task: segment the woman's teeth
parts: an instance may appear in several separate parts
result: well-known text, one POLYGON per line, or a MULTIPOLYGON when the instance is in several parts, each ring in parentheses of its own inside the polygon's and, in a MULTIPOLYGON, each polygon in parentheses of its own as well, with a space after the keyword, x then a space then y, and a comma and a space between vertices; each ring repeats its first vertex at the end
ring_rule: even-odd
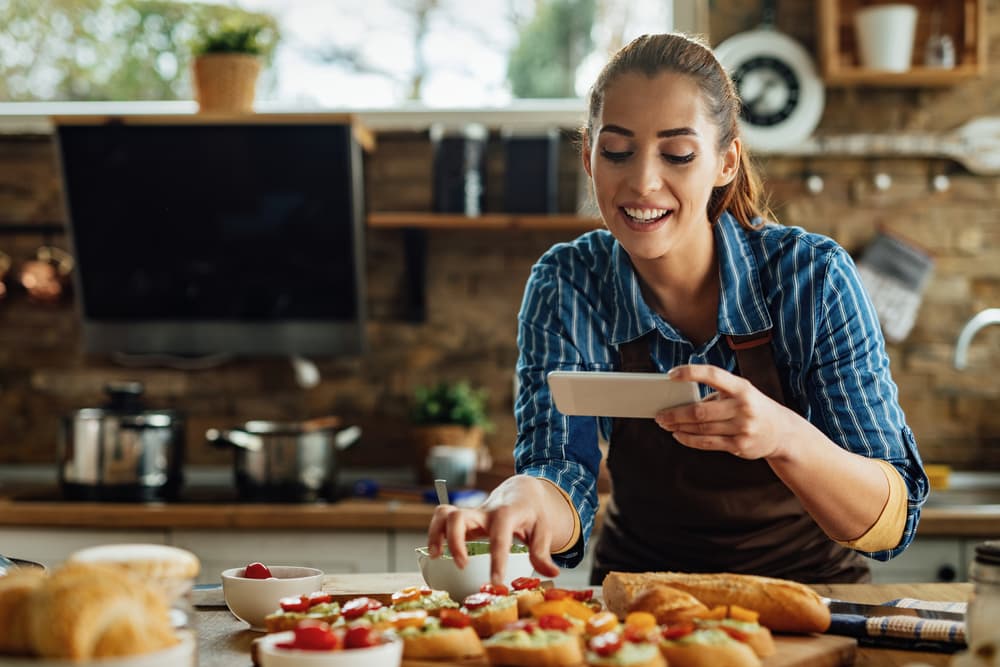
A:
POLYGON ((624 213, 637 222, 648 223, 658 220, 671 212, 669 209, 643 209, 623 207, 624 213))

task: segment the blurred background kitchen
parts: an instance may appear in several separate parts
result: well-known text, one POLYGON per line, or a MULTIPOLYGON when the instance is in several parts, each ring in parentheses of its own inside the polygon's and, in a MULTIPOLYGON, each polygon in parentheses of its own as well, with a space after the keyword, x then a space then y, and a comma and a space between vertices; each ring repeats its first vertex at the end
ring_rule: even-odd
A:
MULTIPOLYGON (((964 326, 981 311, 1000 307, 1000 8, 998 0, 913 1, 909 17, 879 32, 905 63, 873 66, 856 19, 874 0, 643 0, 512 0, 472 4, 450 0, 268 1, 209 4, 148 0, 0 0, 0 428, 0 489, 57 481, 57 464, 66 464, 67 419, 81 409, 108 406, 108 383, 118 383, 118 409, 155 412, 168 422, 168 437, 182 442, 186 484, 231 485, 245 451, 214 446, 207 434, 238 439, 252 421, 292 426, 294 442, 315 431, 346 443, 335 457, 342 484, 364 478, 402 487, 418 482, 428 452, 415 427, 427 421, 427 390, 443 383, 473 415, 456 420, 484 432, 477 485, 487 488, 512 470, 516 316, 530 265, 550 246, 594 227, 576 144, 587 87, 609 53, 639 33, 675 29, 706 34, 740 82, 756 157, 761 162, 778 220, 834 237, 854 255, 879 306, 903 406, 926 463, 935 464, 936 499, 962 510, 917 537, 911 569, 897 575, 912 580, 964 578, 969 543, 1000 534, 1000 331, 986 315, 958 342, 964 326), (239 250, 215 238, 200 238, 189 214, 172 222, 158 200, 129 210, 135 226, 119 239, 82 224, 122 189, 174 182, 171 176, 225 157, 205 138, 200 150, 149 166, 151 177, 120 171, 110 182, 86 162, 100 150, 73 135, 92 116, 177 115, 188 129, 199 127, 191 70, 200 36, 222 25, 255 24, 260 66, 252 109, 282 129, 281 114, 340 113, 351 131, 328 187, 343 194, 333 205, 349 230, 338 246, 308 234, 247 251, 267 277, 239 295, 323 293, 348 304, 345 327, 325 345, 267 336, 235 326, 206 348, 158 346, 155 335, 128 349, 115 349, 94 317, 96 276, 162 262, 163 248, 219 253, 221 264, 239 250), (313 250, 280 271, 269 271, 300 241, 313 250), (348 263, 341 292, 319 266, 348 263), (766 45, 783 39, 799 45, 773 54, 766 45), (332 416, 339 420, 331 431, 311 420, 332 416), (69 118, 61 135, 50 116, 69 118)), ((112 316, 110 324, 128 326, 148 315, 141 310, 112 316)), ((183 331, 190 314, 160 311, 157 316, 183 331)))

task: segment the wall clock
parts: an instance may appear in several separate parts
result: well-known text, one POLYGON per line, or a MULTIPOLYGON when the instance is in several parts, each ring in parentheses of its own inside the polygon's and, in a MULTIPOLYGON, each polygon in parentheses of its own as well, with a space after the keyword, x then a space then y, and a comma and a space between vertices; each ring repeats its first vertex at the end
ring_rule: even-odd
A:
POLYGON ((744 139, 750 147, 766 151, 795 145, 808 138, 819 123, 825 99, 824 88, 811 57, 797 41, 767 25, 761 28, 738 34, 726 40, 715 48, 715 53, 732 78, 742 102, 741 127, 744 139))

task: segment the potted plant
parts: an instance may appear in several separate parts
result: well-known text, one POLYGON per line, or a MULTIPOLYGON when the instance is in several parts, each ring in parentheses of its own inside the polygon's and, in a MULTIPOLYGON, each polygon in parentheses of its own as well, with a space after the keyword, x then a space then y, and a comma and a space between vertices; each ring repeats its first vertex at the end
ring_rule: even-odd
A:
POLYGON ((261 56, 266 48, 260 38, 266 27, 262 25, 245 25, 229 23, 223 23, 207 27, 193 48, 192 75, 196 99, 202 112, 252 112, 256 83, 261 67, 261 56))
POLYGON ((477 450, 478 458, 477 468, 489 467, 489 456, 484 444, 484 434, 493 428, 486 411, 486 392, 482 389, 473 389, 467 381, 450 382, 443 381, 431 386, 421 386, 414 389, 411 417, 413 424, 412 437, 414 441, 415 465, 420 481, 424 483, 432 481, 425 462, 432 448, 441 445, 473 448, 477 450))

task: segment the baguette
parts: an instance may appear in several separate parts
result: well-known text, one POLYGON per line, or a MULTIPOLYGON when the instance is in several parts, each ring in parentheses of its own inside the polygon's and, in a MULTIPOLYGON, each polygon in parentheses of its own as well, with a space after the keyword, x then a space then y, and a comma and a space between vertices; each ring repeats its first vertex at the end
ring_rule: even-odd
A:
POLYGON ((533 622, 522 621, 520 626, 512 626, 482 642, 490 665, 507 665, 515 667, 575 667, 583 663, 583 653, 580 639, 575 635, 555 630, 547 630, 532 626, 529 631, 525 628, 533 622))
POLYGON ((676 588, 654 583, 643 588, 627 606, 626 612, 644 611, 653 615, 659 625, 675 623, 704 616, 710 610, 704 604, 691 594, 676 588))
POLYGON ((498 596, 487 593, 478 593, 466 597, 464 601, 465 605, 464 609, 470 617, 472 626, 480 638, 488 638, 518 620, 518 609, 516 599, 508 595, 498 596))
POLYGON ((762 662, 748 645, 735 640, 719 643, 692 643, 665 641, 660 643, 660 650, 670 667, 760 667, 762 662))
POLYGON ((759 658, 767 657, 775 653, 776 649, 770 630, 758 623, 753 622, 739 621, 732 619, 720 619, 716 620, 696 620, 697 628, 710 628, 717 627, 740 637, 754 652, 759 658))
POLYGON ((471 626, 461 628, 443 628, 429 629, 422 631, 400 633, 403 643, 403 659, 457 660, 462 658, 479 656, 483 654, 483 647, 480 639, 476 632, 471 626))
POLYGON ((760 612, 759 623, 775 631, 798 633, 824 632, 830 626, 830 612, 817 593, 803 584, 787 580, 759 576, 727 573, 695 574, 672 572, 658 572, 636 573, 612 572, 605 577, 603 584, 603 596, 607 608, 623 619, 629 605, 649 584, 663 584, 691 594, 706 606, 735 605, 760 612))

